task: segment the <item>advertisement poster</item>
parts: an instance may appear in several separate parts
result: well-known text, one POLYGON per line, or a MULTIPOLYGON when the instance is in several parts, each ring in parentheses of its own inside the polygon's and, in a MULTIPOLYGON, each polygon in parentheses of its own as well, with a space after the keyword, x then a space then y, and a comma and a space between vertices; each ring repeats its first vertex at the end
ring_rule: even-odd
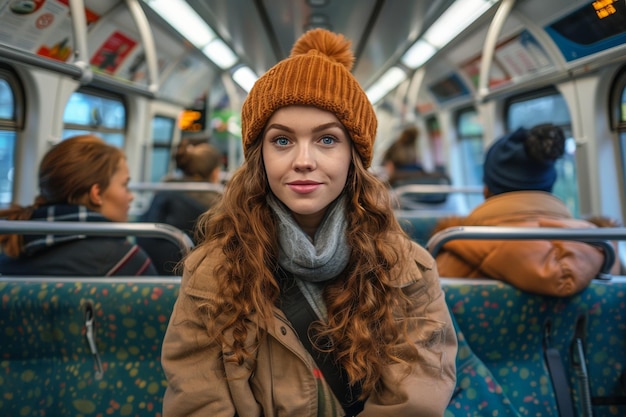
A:
MULTIPOLYGON (((510 75, 499 65, 499 63, 494 61, 490 67, 489 88, 493 88, 502 85, 507 84, 511 79, 510 75)), ((481 56, 479 56, 466 63, 461 65, 461 69, 471 81, 475 89, 478 88, 480 74, 481 56)))
POLYGON ((93 67, 113 75, 124 60, 130 53, 138 42, 120 31, 117 30, 112 33, 107 38, 92 57, 90 62, 93 67))
MULTIPOLYGON (((0 6, 0 42, 22 50, 30 51, 39 55, 64 62, 69 60, 73 52, 72 29, 68 0, 10 0, 0 6)), ((89 10, 85 10, 88 24, 98 20, 99 16, 89 10)))
POLYGON ((499 45, 496 49, 495 56, 497 61, 515 78, 521 77, 536 72, 541 69, 550 66, 551 62, 535 38, 531 36, 528 31, 524 31, 519 35, 499 45))

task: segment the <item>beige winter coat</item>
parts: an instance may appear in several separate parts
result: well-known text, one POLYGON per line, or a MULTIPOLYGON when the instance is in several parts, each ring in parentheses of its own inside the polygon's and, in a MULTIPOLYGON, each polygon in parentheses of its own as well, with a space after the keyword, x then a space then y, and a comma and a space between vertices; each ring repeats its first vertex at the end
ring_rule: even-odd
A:
MULTIPOLYGON (((211 274, 213 264, 220 262, 221 250, 213 250, 193 274, 185 267, 179 298, 175 305, 163 343, 162 364, 169 382, 163 404, 163 416, 250 417, 315 417, 328 415, 325 410, 318 410, 317 384, 314 375, 314 362, 281 310, 275 308, 273 321, 267 330, 267 335, 256 353, 256 368, 249 363, 239 366, 227 361, 228 354, 215 342, 207 331, 207 322, 211 319, 201 306, 215 300, 215 277, 211 274)), ((419 350, 420 358, 412 373, 404 378, 399 377, 406 370, 395 365, 389 367, 381 382, 383 391, 370 396, 360 417, 442 417, 451 397, 455 384, 456 337, 436 272, 434 261, 427 252, 415 244, 407 240, 397 246, 405 252, 406 265, 397 267, 397 285, 403 288, 415 301, 411 314, 410 332, 419 350)), ((201 254, 195 252, 186 265, 193 264, 200 258, 201 254)), ((251 324, 248 341, 257 337, 251 324)), ((332 394, 328 401, 338 402, 332 394)))
MULTIPOLYGON (((604 255, 601 250, 588 244, 570 241, 512 240, 457 240, 446 243, 436 258, 439 274, 443 277, 488 277, 505 281, 516 287, 533 293, 557 296, 569 296, 583 290, 598 273, 604 263, 604 255)), ((470 226, 510 226, 531 227, 592 228, 596 226, 590 222, 574 219, 563 202, 551 194, 540 191, 520 191, 506 193, 491 197, 478 207, 466 218, 449 219, 439 224, 435 232, 447 227, 463 225, 470 226)))

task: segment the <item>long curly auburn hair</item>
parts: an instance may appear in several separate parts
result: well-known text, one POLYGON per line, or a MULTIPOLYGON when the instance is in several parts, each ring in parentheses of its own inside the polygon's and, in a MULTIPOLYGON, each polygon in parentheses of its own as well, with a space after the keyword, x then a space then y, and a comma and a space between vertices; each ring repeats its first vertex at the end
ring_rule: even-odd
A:
MULTIPOLYGON (((359 154, 352 148, 352 162, 344 192, 348 196, 347 219, 347 242, 351 250, 351 257, 344 273, 326 286, 323 295, 328 310, 328 322, 315 322, 318 340, 332 341, 331 347, 324 349, 333 353, 336 359, 345 369, 352 384, 361 382, 363 399, 378 387, 384 367, 394 363, 404 364, 409 373, 418 351, 408 339, 406 328, 397 324, 405 322, 397 319, 407 314, 408 300, 401 289, 392 285, 391 267, 400 261, 398 251, 391 242, 398 242, 398 236, 408 239, 395 218, 386 186, 365 169, 359 154)), ((261 154, 261 141, 257 140, 250 148, 245 162, 230 180, 219 203, 199 219, 198 226, 200 244, 197 250, 218 244, 228 261, 214 268, 220 284, 218 300, 207 308, 212 318, 210 331, 221 344, 228 344, 224 334, 228 330, 234 335, 233 358, 240 363, 252 357, 261 340, 254 341, 256 345, 245 347, 247 332, 246 322, 254 314, 260 331, 271 319, 280 294, 279 286, 274 276, 278 266, 277 225, 273 213, 266 202, 266 196, 270 191, 261 154)))

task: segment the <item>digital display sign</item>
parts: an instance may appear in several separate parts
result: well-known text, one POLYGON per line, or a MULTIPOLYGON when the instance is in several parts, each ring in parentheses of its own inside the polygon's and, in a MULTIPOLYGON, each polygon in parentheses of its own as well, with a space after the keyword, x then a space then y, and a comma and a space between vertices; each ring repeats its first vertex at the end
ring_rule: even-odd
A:
POLYGON ((205 110, 191 109, 184 109, 180 115, 178 125, 179 123, 179 127, 182 131, 195 132, 199 132, 205 129, 206 114, 205 110))

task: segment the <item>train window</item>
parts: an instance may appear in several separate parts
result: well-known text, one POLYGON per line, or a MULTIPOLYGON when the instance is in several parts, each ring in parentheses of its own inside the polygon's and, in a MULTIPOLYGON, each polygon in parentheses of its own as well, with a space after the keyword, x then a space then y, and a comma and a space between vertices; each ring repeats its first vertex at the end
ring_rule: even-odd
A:
MULTIPOLYGON (((482 165, 484 157, 483 144, 483 127, 479 120, 478 113, 475 108, 468 108, 459 111, 456 116, 456 126, 458 137, 462 174, 461 178, 463 178, 465 186, 476 186, 482 185, 482 165)), ((473 207, 484 201, 482 195, 468 194, 467 197, 469 207, 473 207)))
POLYGON ((153 143, 150 180, 153 182, 159 182, 167 173, 169 169, 171 146, 172 139, 176 123, 176 119, 160 116, 155 116, 152 121, 152 133, 153 143))
POLYGON ((15 146, 17 138, 17 131, 21 126, 21 120, 19 109, 22 107, 20 102, 22 97, 17 79, 12 72, 4 68, 0 68, 0 207, 6 207, 10 205, 13 197, 13 180, 14 164, 15 146))
POLYGON ((442 147, 442 140, 441 131, 438 120, 434 115, 425 119, 426 131, 430 147, 431 155, 433 159, 433 164, 436 171, 445 173, 446 170, 442 147))
POLYGON ((64 113, 64 122, 63 139, 80 134, 94 134, 100 136, 108 143, 121 148, 124 146, 126 119, 126 108, 123 101, 120 97, 90 90, 80 90, 72 94, 66 106, 64 113))
POLYGON ((9 84, 6 80, 0 78, 0 119, 14 119, 15 111, 15 102, 11 86, 9 84))
POLYGON ((572 134, 571 119, 567 105, 563 97, 554 89, 548 89, 529 95, 520 96, 510 99, 506 106, 507 128, 510 133, 520 127, 529 128, 541 123, 552 123, 562 128, 567 139, 566 144, 566 151, 564 157, 558 160, 556 164, 557 174, 557 180, 553 189, 554 194, 563 200, 574 216, 579 216, 579 207, 575 156, 576 144, 572 134))
POLYGON ((612 114, 615 116, 612 125, 617 128, 622 164, 622 175, 626 184, 626 156, 626 68, 624 68, 618 76, 612 91, 614 91, 611 103, 613 108, 612 114))

